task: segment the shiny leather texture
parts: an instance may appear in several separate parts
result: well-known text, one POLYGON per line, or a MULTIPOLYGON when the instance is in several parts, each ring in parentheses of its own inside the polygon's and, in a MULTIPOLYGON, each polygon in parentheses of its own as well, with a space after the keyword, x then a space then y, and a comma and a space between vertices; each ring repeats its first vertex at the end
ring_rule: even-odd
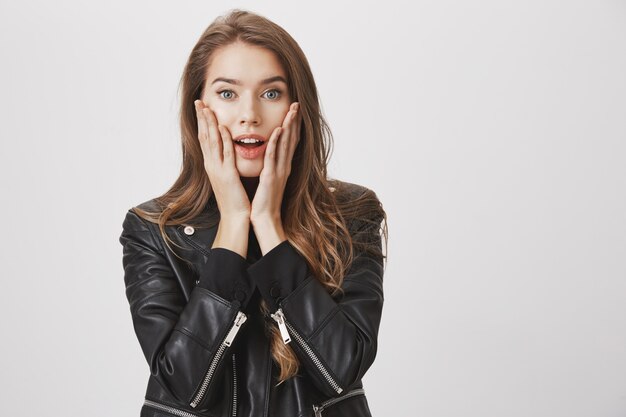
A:
MULTIPOLYGON (((367 417, 371 415, 361 379, 376 358, 378 332, 383 308, 383 261, 363 252, 358 252, 342 284, 343 292, 332 297, 311 273, 305 260, 287 239, 263 256, 251 226, 247 259, 225 248, 211 248, 218 226, 200 227, 193 223, 166 227, 167 235, 180 247, 175 250, 186 262, 175 256, 162 239, 158 226, 139 217, 131 209, 126 214, 119 240, 123 247, 124 281, 134 329, 150 370, 141 416, 204 416, 281 417, 336 416, 367 417), (288 338, 301 363, 298 375, 277 386, 278 368, 271 359, 269 339, 264 328, 264 320, 278 327, 274 318, 262 315, 259 309, 260 299, 266 299, 274 313, 280 308, 288 325, 288 338)), ((381 248, 380 219, 374 219, 377 228, 357 220, 347 222, 353 239, 369 239, 381 248)), ((341 182, 343 191, 335 193, 337 198, 349 199, 370 190, 360 185, 341 182)), ((203 218, 220 217, 213 199, 203 211, 203 218)), ((157 210, 154 198, 139 205, 142 209, 157 210)))

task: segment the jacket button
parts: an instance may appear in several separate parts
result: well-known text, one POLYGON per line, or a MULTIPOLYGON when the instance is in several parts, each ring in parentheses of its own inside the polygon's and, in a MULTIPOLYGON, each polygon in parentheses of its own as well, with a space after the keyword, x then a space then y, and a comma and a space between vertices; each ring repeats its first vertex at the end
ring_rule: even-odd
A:
POLYGON ((244 301, 246 297, 246 293, 245 292, 241 290, 238 290, 234 292, 234 298, 241 302, 243 302, 244 301))
POLYGON ((280 288, 277 286, 272 286, 270 289, 270 295, 273 297, 279 297, 281 293, 280 288))
POLYGON ((184 233, 187 235, 192 235, 195 231, 195 229, 191 226, 186 226, 184 229, 184 233))

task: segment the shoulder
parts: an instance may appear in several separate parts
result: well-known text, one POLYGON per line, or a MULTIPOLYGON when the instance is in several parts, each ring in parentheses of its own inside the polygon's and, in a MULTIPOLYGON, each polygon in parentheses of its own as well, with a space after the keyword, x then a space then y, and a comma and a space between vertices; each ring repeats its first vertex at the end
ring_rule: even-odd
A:
POLYGON ((154 198, 140 203, 131 207, 126 211, 123 223, 124 230, 147 231, 149 230, 149 223, 153 223, 141 214, 145 213, 157 215, 161 212, 163 208, 156 197, 154 198))
POLYGON ((133 209, 138 208, 141 210, 148 212, 155 213, 159 213, 164 209, 163 205, 159 202, 158 198, 153 198, 151 199, 143 202, 131 208, 133 209))
POLYGON ((328 181, 329 189, 334 192, 335 195, 338 202, 349 203, 361 198, 373 198, 378 200, 376 193, 371 189, 365 186, 358 184, 334 179, 328 181))
POLYGON ((328 181, 329 186, 333 192, 339 211, 350 227, 360 229, 368 225, 376 226, 380 224, 385 216, 385 212, 382 204, 377 195, 372 189, 360 184, 337 180, 328 181))
POLYGON ((383 205, 376 194, 371 188, 358 184, 342 181, 334 181, 328 185, 336 188, 334 192, 338 210, 350 234, 351 241, 357 254, 365 253, 382 265, 386 256, 382 252, 383 236, 386 244, 387 234, 386 214, 383 205))

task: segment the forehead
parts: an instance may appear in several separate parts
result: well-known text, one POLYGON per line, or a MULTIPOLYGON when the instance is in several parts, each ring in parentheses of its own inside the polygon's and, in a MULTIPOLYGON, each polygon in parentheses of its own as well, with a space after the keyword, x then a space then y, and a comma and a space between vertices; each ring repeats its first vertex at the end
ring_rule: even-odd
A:
POLYGON ((255 84, 260 80, 276 75, 286 76, 285 72, 280 62, 275 54, 271 51, 259 46, 246 44, 241 42, 237 42, 216 50, 211 57, 207 71, 207 80, 209 84, 217 77, 231 78, 240 80, 245 84, 255 84))

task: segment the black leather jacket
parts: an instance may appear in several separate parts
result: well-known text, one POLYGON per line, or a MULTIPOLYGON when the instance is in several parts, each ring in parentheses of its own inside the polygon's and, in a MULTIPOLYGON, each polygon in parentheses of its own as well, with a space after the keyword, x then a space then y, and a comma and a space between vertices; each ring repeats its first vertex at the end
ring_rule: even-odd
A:
MULTIPOLYGON (((139 218, 131 209, 126 213, 121 236, 125 285, 135 331, 151 372, 140 416, 247 416, 261 417, 348 416, 352 417, 371 416, 361 379, 376 357, 378 332, 383 304, 383 262, 363 253, 355 253, 356 258, 343 282, 344 294, 332 297, 310 272, 305 260, 286 239, 262 257, 251 226, 247 260, 226 248, 211 248, 218 226, 201 228, 190 224, 166 227, 167 234, 183 249, 175 249, 190 265, 176 257, 164 243, 157 225, 139 218), (301 361, 299 374, 276 386, 277 368, 270 356, 269 340, 264 330, 264 319, 279 327, 301 361), (261 298, 266 299, 275 315, 264 317, 257 306, 261 298)), ((362 222, 350 222, 351 233, 368 233, 380 245, 379 228, 364 229, 362 222)), ((202 213, 208 217, 220 214, 213 198, 202 213)), ((140 204, 142 209, 157 210, 155 199, 140 204)), ((356 184, 348 184, 354 195, 369 190, 356 184)))

